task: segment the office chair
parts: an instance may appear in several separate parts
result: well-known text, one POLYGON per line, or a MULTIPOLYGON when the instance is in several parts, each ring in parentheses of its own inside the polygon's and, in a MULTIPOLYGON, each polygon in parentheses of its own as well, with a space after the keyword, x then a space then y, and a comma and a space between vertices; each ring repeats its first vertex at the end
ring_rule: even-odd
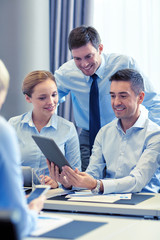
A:
POLYGON ((23 181, 23 186, 26 193, 27 194, 29 194, 35 186, 36 185, 41 185, 40 179, 39 178, 35 172, 34 169, 30 168, 32 167, 26 166, 22 166, 21 169, 22 169, 23 181))
POLYGON ((19 231, 18 224, 20 220, 20 215, 18 211, 8 211, 0 210, 0 232, 3 239, 10 240, 20 240, 20 235, 19 231))

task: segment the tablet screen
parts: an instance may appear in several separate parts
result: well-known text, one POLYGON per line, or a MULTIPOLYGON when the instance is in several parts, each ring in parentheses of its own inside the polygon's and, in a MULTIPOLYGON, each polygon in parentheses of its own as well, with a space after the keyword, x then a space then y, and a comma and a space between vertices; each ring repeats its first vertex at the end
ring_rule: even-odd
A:
POLYGON ((60 172, 62 171, 62 167, 65 165, 71 167, 70 165, 61 151, 53 139, 48 138, 40 136, 34 135, 32 137, 47 159, 52 162, 59 167, 60 172))

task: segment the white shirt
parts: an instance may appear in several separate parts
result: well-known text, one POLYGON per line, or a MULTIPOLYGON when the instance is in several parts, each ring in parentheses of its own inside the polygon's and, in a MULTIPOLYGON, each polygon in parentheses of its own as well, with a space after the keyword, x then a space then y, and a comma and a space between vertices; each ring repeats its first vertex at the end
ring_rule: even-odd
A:
POLYGON ((39 175, 44 174, 49 176, 49 171, 47 165, 45 156, 43 154, 32 138, 32 135, 38 135, 47 137, 53 139, 56 143, 74 170, 76 168, 81 169, 80 152, 78 135, 76 130, 74 124, 65 119, 60 117, 55 114, 53 114, 49 122, 46 126, 41 129, 40 134, 34 124, 32 120, 32 112, 28 112, 19 116, 14 117, 9 120, 10 124, 14 127, 17 133, 21 154, 21 164, 24 166, 29 166, 35 169, 36 173, 39 175), (45 173, 41 172, 42 169, 45 169, 45 173))
POLYGON ((115 120, 108 124, 102 128, 100 130, 96 137, 89 165, 86 171, 88 173, 97 179, 102 179, 103 184, 104 188, 104 194, 111 193, 139 192, 141 191, 158 192, 160 189, 160 127, 147 118, 147 114, 143 111, 142 111, 140 116, 136 122, 131 128, 126 131, 126 133, 122 130, 121 125, 119 120, 115 120))

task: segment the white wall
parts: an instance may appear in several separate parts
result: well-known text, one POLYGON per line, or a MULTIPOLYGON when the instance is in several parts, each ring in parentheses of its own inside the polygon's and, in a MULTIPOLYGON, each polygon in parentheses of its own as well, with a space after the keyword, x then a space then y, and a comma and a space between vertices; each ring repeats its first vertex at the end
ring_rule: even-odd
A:
POLYGON ((5 103, 2 109, 1 114, 7 118, 7 119, 11 117, 25 112, 31 108, 30 104, 26 103, 24 96, 21 91, 22 82, 26 74, 34 70, 42 69, 49 70, 49 0, 29 0, 25 1, 19 0, 0 0, 0 57, 4 62, 8 69, 10 73, 10 86, 7 98, 5 103))

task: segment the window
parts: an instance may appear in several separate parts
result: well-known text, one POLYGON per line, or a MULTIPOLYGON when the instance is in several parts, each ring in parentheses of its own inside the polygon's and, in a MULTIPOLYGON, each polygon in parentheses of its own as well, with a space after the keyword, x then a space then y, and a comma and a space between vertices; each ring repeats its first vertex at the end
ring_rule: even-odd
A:
POLYGON ((160 0, 94 0, 94 10, 93 25, 98 31, 101 37, 104 48, 104 53, 117 53, 129 55, 135 59, 145 75, 149 77, 156 89, 160 92, 160 27, 159 29, 160 21, 160 0))

